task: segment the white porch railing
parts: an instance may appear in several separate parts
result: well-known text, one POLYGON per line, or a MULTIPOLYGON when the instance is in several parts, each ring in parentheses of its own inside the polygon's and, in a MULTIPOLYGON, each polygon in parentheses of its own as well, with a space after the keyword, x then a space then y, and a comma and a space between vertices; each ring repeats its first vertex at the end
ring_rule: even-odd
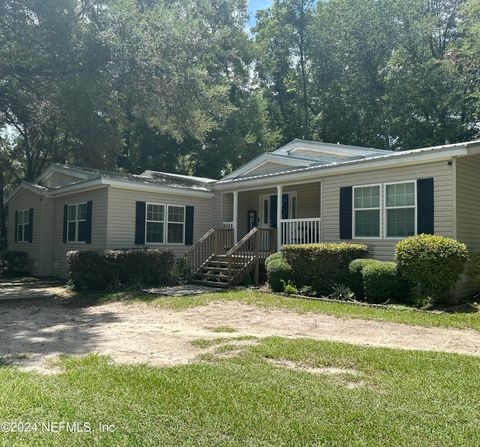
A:
POLYGON ((321 218, 307 218, 303 219, 283 219, 280 221, 281 241, 281 245, 290 244, 311 244, 320 242, 320 232, 321 218))
POLYGON ((223 222, 223 229, 233 229, 234 227, 234 222, 223 222))

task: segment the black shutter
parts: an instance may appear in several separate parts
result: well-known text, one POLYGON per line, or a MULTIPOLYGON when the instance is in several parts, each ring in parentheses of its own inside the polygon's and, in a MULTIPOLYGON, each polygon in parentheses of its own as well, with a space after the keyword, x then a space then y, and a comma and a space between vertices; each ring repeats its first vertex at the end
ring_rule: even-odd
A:
POLYGON ((29 210, 29 224, 27 228, 28 228, 28 234, 26 240, 30 243, 34 242, 33 241, 33 226, 34 210, 35 209, 31 208, 29 210))
POLYGON ((352 239, 352 187, 340 187, 340 220, 339 224, 340 232, 340 239, 347 240, 352 239))
POLYGON ((68 209, 68 205, 64 205, 64 209, 63 224, 63 243, 66 243, 67 241, 67 227, 68 209))
POLYGON ((93 205, 92 201, 88 201, 87 203, 86 218, 86 226, 85 243, 87 244, 91 244, 92 240, 92 211, 93 205))
POLYGON ((145 236, 146 214, 146 202, 136 202, 136 209, 135 232, 135 245, 141 245, 145 244, 145 236))
POLYGON ((193 234, 194 214, 194 207, 192 206, 186 206, 185 225, 185 245, 193 245, 193 234))
POLYGON ((15 211, 15 243, 19 242, 18 241, 18 211, 15 211))
POLYGON ((434 234, 434 178, 417 179, 417 234, 434 234))

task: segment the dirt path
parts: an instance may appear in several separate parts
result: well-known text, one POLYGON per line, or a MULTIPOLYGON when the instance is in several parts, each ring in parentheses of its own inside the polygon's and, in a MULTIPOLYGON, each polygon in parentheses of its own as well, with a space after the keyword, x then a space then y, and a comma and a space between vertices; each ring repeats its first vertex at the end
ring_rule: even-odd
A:
POLYGON ((269 309, 232 302, 212 304, 180 311, 163 310, 151 305, 114 303, 96 306, 71 308, 55 300, 43 300, 27 303, 0 303, 0 362, 17 364, 26 368, 47 372, 45 361, 61 353, 81 355, 94 352, 109 355, 116 361, 127 363, 147 363, 157 366, 167 366, 192 362, 202 350, 192 346, 190 341, 200 338, 235 337, 242 335, 264 336, 307 337, 363 345, 407 349, 428 350, 480 355, 480 333, 470 330, 464 330, 417 327, 391 323, 339 318, 320 314, 301 314, 281 309, 269 309), (216 333, 211 329, 219 326, 230 326, 238 331, 233 333, 216 333))

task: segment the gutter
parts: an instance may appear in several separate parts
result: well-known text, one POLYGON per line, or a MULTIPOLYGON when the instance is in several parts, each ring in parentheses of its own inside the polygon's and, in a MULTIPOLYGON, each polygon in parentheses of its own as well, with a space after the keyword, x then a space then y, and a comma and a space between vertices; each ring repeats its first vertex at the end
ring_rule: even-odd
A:
POLYGON ((374 169, 380 169, 401 166, 419 164, 436 161, 449 160, 456 155, 460 157, 480 153, 480 141, 476 141, 469 143, 464 143, 442 147, 422 149, 411 151, 388 153, 385 155, 366 159, 338 162, 325 165, 307 167, 280 172, 224 181, 221 180, 215 184, 215 190, 222 190, 235 189, 242 184, 247 188, 251 187, 269 185, 276 185, 280 181, 287 183, 318 178, 333 175, 346 174, 364 171, 374 169))

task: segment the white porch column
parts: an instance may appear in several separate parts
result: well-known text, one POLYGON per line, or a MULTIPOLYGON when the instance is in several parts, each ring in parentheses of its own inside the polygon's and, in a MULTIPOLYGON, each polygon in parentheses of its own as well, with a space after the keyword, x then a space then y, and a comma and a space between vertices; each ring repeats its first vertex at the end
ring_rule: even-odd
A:
POLYGON ((238 241, 238 191, 234 191, 233 194, 233 220, 234 240, 235 245, 238 241))
POLYGON ((277 189, 277 251, 280 251, 281 247, 282 237, 282 230, 281 226, 282 214, 282 206, 283 186, 278 184, 277 189))

